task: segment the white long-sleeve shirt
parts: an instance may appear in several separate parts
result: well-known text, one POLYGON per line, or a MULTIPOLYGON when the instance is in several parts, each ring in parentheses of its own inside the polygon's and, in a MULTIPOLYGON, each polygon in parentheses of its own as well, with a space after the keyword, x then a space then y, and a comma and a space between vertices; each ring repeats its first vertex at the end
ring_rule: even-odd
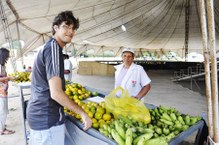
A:
POLYGON ((114 66, 116 70, 115 75, 115 89, 117 86, 121 86, 123 89, 127 89, 130 95, 130 96, 134 96, 138 95, 138 94, 144 86, 149 85, 151 81, 147 74, 142 66, 132 63, 129 69, 125 70, 124 68, 124 64, 119 64, 121 65, 114 66))

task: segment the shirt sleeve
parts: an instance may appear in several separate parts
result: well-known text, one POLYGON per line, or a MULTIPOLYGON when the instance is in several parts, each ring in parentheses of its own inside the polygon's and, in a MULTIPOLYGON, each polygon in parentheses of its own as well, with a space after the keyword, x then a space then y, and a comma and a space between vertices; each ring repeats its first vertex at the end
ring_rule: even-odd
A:
POLYGON ((64 65, 65 70, 71 70, 71 62, 69 60, 65 60, 64 63, 65 67, 64 65))
POLYGON ((44 54, 45 59, 45 63, 46 67, 45 65, 47 76, 47 78, 48 80, 55 76, 60 76, 60 63, 59 50, 60 52, 59 48, 60 49, 58 45, 53 41, 51 41, 51 48, 47 48, 51 50, 51 51, 49 54, 48 51, 44 51, 46 52, 48 52, 44 54))
POLYGON ((146 72, 143 68, 142 66, 140 69, 141 86, 143 87, 149 84, 150 84, 151 80, 148 76, 146 72))

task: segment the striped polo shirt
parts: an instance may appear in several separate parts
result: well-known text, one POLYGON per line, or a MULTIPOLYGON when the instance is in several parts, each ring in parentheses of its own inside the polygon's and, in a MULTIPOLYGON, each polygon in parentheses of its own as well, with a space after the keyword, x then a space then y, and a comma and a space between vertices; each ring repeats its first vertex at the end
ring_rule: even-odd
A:
POLYGON ((54 38, 51 38, 38 53, 35 59, 32 72, 31 85, 31 96, 28 103, 27 112, 27 118, 30 128, 34 130, 41 130, 48 129, 53 126, 60 125, 64 123, 64 114, 63 107, 54 100, 51 97, 49 86, 49 79, 55 76, 61 77, 62 81, 63 90, 65 89, 64 70, 64 61, 63 56, 62 49, 54 38))

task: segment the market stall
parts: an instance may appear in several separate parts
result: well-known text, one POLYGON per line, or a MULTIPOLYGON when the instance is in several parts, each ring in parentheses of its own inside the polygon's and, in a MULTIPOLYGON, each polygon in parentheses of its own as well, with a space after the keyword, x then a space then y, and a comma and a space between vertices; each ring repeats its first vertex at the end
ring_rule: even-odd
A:
MULTIPOLYGON (((92 128, 85 132, 82 130, 83 126, 81 122, 75 118, 71 116, 67 115, 66 128, 66 136, 67 144, 65 145, 70 145, 75 143, 75 142, 80 145, 84 145, 79 142, 83 142, 86 141, 85 136, 87 137, 88 135, 89 139, 89 144, 92 145, 96 145, 96 139, 103 143, 100 145, 118 145, 115 140, 108 138, 102 134, 97 130, 93 128, 92 128)), ((206 138, 207 134, 205 134, 206 129, 206 125, 204 120, 200 120, 195 124, 185 131, 180 133, 180 134, 172 139, 171 140, 168 144, 170 145, 174 145, 178 144, 190 136, 194 133, 196 133, 196 137, 194 142, 195 144, 196 145, 200 145, 201 142, 202 144, 204 140, 202 139, 206 138)), ((147 104, 145 105, 149 108, 151 108, 155 107, 155 106, 151 104, 147 104)))
MULTIPOLYGON (((71 115, 67 115, 66 127, 66 131, 68 135, 67 138, 68 141, 71 145, 74 141, 75 140, 80 140, 80 137, 81 136, 77 136, 74 130, 73 131, 71 126, 73 125, 73 124, 77 126, 78 130, 82 131, 82 132, 87 135, 104 142, 105 143, 109 144, 109 145, 117 143, 113 138, 107 136, 97 128, 92 128, 85 132, 83 131, 82 130, 83 126, 79 118, 76 118, 71 115)), ((202 119, 193 124, 188 128, 183 131, 182 130, 179 134, 172 138, 171 139, 168 143, 169 145, 173 145, 178 144, 193 134, 196 133, 196 137, 194 141, 195 144, 198 145, 203 144, 207 137, 207 127, 205 121, 202 119)), ((86 87, 86 89, 92 92, 94 91, 99 93, 98 94, 97 98, 102 97, 109 96, 109 93, 102 92, 96 89, 90 88, 91 87, 86 87)), ((159 107, 152 105, 154 104, 145 104, 146 107, 150 109, 158 108, 159 107)), ((93 144, 91 143, 95 144, 95 140, 94 142, 91 138, 89 141, 89 143, 93 144)), ((94 101, 96 97, 92 97, 92 98, 94 101)), ((115 107, 115 110, 118 110, 118 108, 116 109, 115 107)), ((103 100, 106 101, 106 99, 103 100)), ((81 139, 82 141, 83 139, 83 138, 81 139)))
MULTIPOLYGON (((98 131, 98 129, 92 128, 86 131, 83 131, 83 126, 81 122, 73 116, 66 114, 66 141, 65 139, 66 145, 76 144, 79 145, 85 145, 88 141, 90 145, 95 145, 99 144, 104 145, 117 145, 117 143, 114 139, 107 137, 98 131)), ((186 130, 182 132, 173 138, 167 143, 170 145, 174 145, 178 144, 194 133, 196 133, 195 144, 198 145, 203 142, 203 138, 205 134, 206 129, 206 125, 204 120, 200 120, 186 130)), ((23 90, 30 89, 30 83, 19 83, 18 86, 20 90, 20 97, 22 109, 22 123, 24 131, 24 135, 25 143, 28 144, 28 128, 26 122, 25 114, 26 106, 26 101, 25 97, 26 95, 23 90)), ((88 87, 84 87, 88 90, 92 92, 98 92, 98 96, 95 97, 103 98, 105 95, 109 94, 93 88, 88 87)), ((145 104, 147 108, 155 108, 157 107, 151 104, 145 104)))

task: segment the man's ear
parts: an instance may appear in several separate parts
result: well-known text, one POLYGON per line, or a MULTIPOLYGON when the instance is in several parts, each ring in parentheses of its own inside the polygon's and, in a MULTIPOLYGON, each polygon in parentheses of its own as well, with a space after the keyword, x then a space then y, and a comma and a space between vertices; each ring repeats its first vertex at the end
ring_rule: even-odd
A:
POLYGON ((58 27, 59 26, 55 25, 53 27, 56 32, 58 28, 58 27))

